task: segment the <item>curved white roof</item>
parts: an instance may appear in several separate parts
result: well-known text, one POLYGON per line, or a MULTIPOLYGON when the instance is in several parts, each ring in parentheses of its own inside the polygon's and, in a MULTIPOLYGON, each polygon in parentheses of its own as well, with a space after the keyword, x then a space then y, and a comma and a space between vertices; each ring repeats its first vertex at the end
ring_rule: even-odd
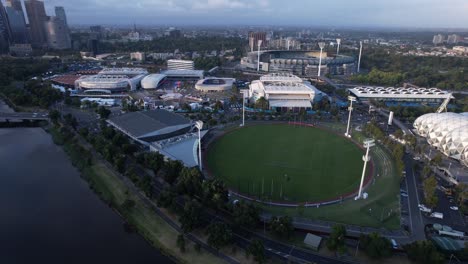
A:
POLYGON ((419 135, 426 137, 428 143, 442 151, 446 155, 452 158, 459 160, 468 167, 468 115, 465 113, 461 114, 453 113, 431 113, 419 117, 415 121, 413 125, 419 135))
POLYGON ((166 75, 162 74, 150 74, 142 79, 141 83, 141 87, 144 89, 154 89, 158 87, 161 81, 165 78, 166 78, 166 75))

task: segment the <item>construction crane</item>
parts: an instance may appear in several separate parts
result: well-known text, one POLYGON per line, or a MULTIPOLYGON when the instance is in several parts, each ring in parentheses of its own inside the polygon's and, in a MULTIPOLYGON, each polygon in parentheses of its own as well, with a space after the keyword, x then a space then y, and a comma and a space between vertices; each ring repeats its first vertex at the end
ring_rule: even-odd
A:
POLYGON ((450 92, 447 96, 447 97, 443 102, 438 109, 436 113, 440 113, 444 111, 444 110, 447 111, 447 107, 452 97, 452 95, 450 92))

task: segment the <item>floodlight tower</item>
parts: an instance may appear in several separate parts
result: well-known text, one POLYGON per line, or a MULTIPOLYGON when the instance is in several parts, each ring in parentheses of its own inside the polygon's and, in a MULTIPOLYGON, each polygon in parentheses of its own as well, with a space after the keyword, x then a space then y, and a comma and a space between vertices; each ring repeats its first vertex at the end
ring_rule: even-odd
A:
POLYGON ((339 38, 336 39, 337 45, 337 49, 336 56, 340 55, 339 54, 341 42, 341 39, 339 38))
POLYGON ((258 40, 258 56, 257 69, 257 73, 260 69, 260 51, 262 43, 262 40, 258 40))
POLYGON ((245 105, 246 93, 249 91, 242 90, 241 93, 243 94, 242 109, 242 123, 243 124, 239 125, 243 127, 245 124, 245 105))
POLYGON ((366 154, 367 155, 363 156, 364 165, 361 179, 358 196, 357 195, 356 199, 362 198, 362 191, 365 175, 367 163, 370 159, 369 155, 369 151, 372 146, 375 146, 375 140, 373 139, 368 139, 364 140, 364 145, 363 145, 366 149, 366 154))
POLYGON ((353 108, 352 105, 353 107, 353 101, 354 103, 357 99, 356 97, 352 96, 348 96, 348 100, 350 101, 350 106, 348 107, 349 113, 347 128, 345 135, 345 136, 350 137, 351 137, 350 133, 349 133, 351 118, 351 116, 353 108))
POLYGON ((197 121, 195 122, 195 126, 198 130, 199 142, 199 168, 201 172, 203 168, 202 165, 202 160, 201 143, 201 130, 203 127, 203 121, 197 121))
POLYGON ((358 63, 357 71, 359 74, 360 70, 360 66, 362 53, 362 49, 363 45, 362 41, 360 41, 360 49, 358 63))
POLYGON ((322 58, 323 48, 325 47, 325 43, 324 42, 320 42, 318 43, 320 50, 319 66, 318 73, 318 77, 320 77, 321 73, 321 66, 322 58))

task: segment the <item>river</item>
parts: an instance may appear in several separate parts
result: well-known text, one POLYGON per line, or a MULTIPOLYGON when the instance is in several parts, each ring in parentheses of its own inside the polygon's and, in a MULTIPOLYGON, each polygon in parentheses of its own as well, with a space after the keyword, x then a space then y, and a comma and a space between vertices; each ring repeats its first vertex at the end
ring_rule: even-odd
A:
POLYGON ((114 264, 135 263, 172 263, 169 259, 152 247, 138 234, 126 232, 123 227, 123 220, 91 191, 85 181, 80 178, 79 172, 75 169, 62 149, 53 143, 50 136, 40 128, 16 128, 12 129, 0 129, 0 263, 5 264, 36 263, 60 264, 69 263, 110 263, 114 264))

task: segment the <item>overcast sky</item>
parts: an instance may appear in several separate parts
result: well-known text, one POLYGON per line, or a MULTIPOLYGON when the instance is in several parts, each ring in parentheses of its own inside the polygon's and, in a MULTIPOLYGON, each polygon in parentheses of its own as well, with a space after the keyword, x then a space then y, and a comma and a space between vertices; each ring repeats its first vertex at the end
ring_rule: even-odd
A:
POLYGON ((255 25, 299 25, 324 26, 407 27, 415 27, 432 28, 437 27, 468 28, 468 0, 44 0, 49 14, 53 14, 53 6, 60 5, 65 7, 70 24, 134 24, 173 24, 214 25, 232 24, 255 25))

